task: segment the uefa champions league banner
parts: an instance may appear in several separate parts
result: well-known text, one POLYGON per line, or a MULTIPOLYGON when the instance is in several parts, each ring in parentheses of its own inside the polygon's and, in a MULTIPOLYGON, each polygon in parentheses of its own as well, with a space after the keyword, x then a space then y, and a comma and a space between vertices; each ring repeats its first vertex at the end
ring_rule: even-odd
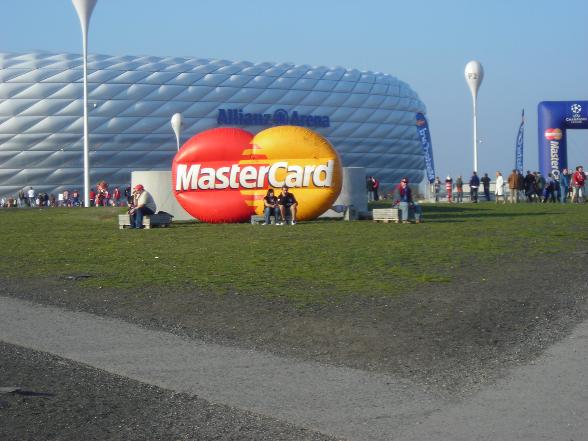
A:
POLYGON ((416 113, 416 122, 417 132, 421 141, 424 157, 427 177, 430 183, 433 183, 435 179, 435 173, 430 132, 426 118, 423 113, 416 113))
POLYGON ((546 177, 549 172, 558 177, 561 169, 568 167, 567 158, 567 152, 566 131, 572 129, 588 129, 588 101, 544 101, 539 103, 538 108, 539 167, 539 171, 546 177))
POLYGON ((522 112, 521 122, 518 133, 516 141, 515 165, 516 170, 523 174, 524 164, 523 166, 524 143, 524 108, 522 112))

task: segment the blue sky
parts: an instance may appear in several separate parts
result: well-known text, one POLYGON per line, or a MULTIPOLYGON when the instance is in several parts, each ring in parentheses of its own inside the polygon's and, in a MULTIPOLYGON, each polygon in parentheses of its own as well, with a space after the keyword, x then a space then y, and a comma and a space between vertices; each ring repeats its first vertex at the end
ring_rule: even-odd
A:
MULTIPOLYGON (((476 58, 485 67, 485 78, 479 93, 479 170, 493 175, 496 170, 508 171, 514 167, 514 145, 522 107, 527 115, 525 138, 525 168, 537 169, 537 104, 544 100, 588 100, 588 2, 584 0, 551 1, 511 0, 476 1, 456 0, 387 1, 373 0, 302 0, 283 2, 264 0, 98 0, 90 27, 89 52, 116 55, 190 56, 259 62, 265 61, 346 67, 389 73, 408 83, 427 105, 438 175, 470 175, 473 167, 472 112, 470 95, 463 74, 465 63, 476 58)), ((78 20, 70 0, 3 0, 0 18, 0 51, 31 51, 81 52, 81 38, 78 20)), ((568 132, 568 154, 570 166, 581 162, 588 167, 588 131, 568 132)))

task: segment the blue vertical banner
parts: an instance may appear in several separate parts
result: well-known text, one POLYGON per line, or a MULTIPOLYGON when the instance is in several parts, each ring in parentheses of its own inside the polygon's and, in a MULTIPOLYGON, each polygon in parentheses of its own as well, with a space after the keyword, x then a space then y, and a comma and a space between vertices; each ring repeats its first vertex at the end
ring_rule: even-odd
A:
POLYGON ((515 166, 515 169, 519 171, 523 175, 523 168, 524 140, 524 108, 522 111, 521 122, 516 140, 515 166))
POLYGON ((431 138, 427 120, 423 113, 416 113, 416 125, 418 136, 421 141, 424 157, 426 171, 429 182, 433 183, 435 179, 435 175, 433 155, 432 148, 431 138))

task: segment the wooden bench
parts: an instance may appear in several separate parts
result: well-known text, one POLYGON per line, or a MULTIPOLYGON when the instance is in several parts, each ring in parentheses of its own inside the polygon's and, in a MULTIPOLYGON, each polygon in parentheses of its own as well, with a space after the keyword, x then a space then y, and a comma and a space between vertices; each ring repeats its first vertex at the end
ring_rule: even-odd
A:
MULTIPOLYGON (((145 229, 149 229, 152 227, 167 227, 171 224, 173 216, 167 213, 160 213, 155 214, 151 215, 145 216, 144 215, 142 224, 145 229)), ((130 227, 131 224, 130 220, 130 216, 127 214, 122 214, 118 216, 119 224, 119 229, 123 229, 126 227, 130 227)))
POLYGON ((398 223, 400 220, 400 210, 397 208, 388 208, 384 209, 373 209, 372 214, 372 218, 374 222, 383 222, 385 223, 394 222, 398 223))

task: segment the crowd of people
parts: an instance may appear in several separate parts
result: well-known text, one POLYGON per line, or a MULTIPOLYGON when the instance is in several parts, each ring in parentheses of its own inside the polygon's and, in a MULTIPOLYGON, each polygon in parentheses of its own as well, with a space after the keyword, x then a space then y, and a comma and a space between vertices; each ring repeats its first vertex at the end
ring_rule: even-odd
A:
MULTIPOLYGON (((480 199, 480 189, 486 201, 492 201, 491 191, 492 183, 495 203, 517 203, 521 201, 545 203, 565 203, 569 201, 573 203, 582 203, 586 201, 584 192, 585 188, 586 175, 582 166, 578 166, 572 171, 565 168, 557 173, 548 173, 546 178, 539 171, 534 172, 528 171, 525 176, 515 169, 505 179, 501 172, 497 170, 493 183, 487 172, 480 178, 475 170, 466 182, 461 175, 454 180, 451 176, 447 176, 444 182, 437 176, 431 186, 435 202, 440 202, 443 193, 448 203, 464 203, 464 188, 469 185, 469 200, 474 203, 478 203, 480 199)), ((398 185, 384 195, 384 199, 392 199, 398 197, 393 203, 393 207, 400 209, 401 221, 409 224, 409 218, 413 218, 417 224, 422 222, 422 209, 419 204, 414 201, 407 177, 403 177, 398 185)), ((378 191, 379 183, 373 176, 369 176, 365 179, 369 202, 378 200, 378 191)))
MULTIPOLYGON (((517 170, 513 170, 506 179, 499 170, 495 174, 493 195, 495 203, 517 203, 524 200, 528 202, 553 203, 560 202, 585 203, 585 187, 586 175, 582 166, 578 166, 573 170, 563 169, 557 173, 549 173, 546 177, 537 171, 533 172, 527 171, 525 176, 517 170)), ((454 181, 451 176, 447 176, 444 182, 437 176, 432 185, 432 191, 436 202, 440 202, 444 190, 447 202, 463 203, 465 183, 469 185, 471 202, 478 203, 480 199, 480 189, 486 201, 492 201, 491 188, 492 180, 486 172, 481 178, 474 171, 467 182, 459 175, 454 181)))
MULTIPOLYGON (((56 194, 40 191, 36 191, 34 187, 30 186, 22 189, 15 196, 3 197, 0 200, 0 208, 21 208, 65 207, 69 208, 76 207, 80 207, 84 205, 83 197, 79 190, 65 190, 56 194)), ((95 207, 111 207, 128 206, 132 204, 133 197, 130 185, 122 190, 118 187, 114 187, 111 191, 106 181, 102 181, 89 191, 89 198, 90 206, 95 207)))

